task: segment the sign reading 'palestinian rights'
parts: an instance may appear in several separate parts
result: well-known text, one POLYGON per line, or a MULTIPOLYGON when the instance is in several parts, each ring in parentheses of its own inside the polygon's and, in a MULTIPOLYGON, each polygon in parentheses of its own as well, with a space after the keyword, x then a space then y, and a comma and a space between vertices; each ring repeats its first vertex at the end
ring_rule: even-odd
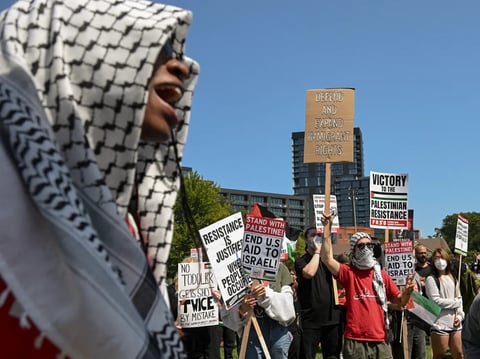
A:
POLYGON ((263 280, 274 280, 278 271, 282 249, 282 244, 285 233, 286 223, 284 220, 264 217, 257 217, 247 214, 243 241, 242 256, 242 263, 245 270, 252 278, 263 280))
POLYGON ((455 244, 455 253, 458 253, 466 257, 468 250, 468 233, 469 221, 461 215, 458 215, 456 231, 455 244))
POLYGON ((239 212, 214 223, 200 230, 199 232, 201 237, 213 270, 215 274, 222 298, 227 308, 228 309, 240 302, 247 291, 250 280, 246 274, 242 266, 241 259, 242 241, 244 232, 244 226, 241 213, 239 212))
POLYGON ((374 228, 395 229, 409 229, 408 208, 408 174, 398 174, 370 172, 370 227, 374 228))
POLYGON ((354 122, 354 89, 350 88, 332 88, 330 89, 319 89, 307 90, 306 97, 306 115, 304 145, 304 163, 310 163, 341 162, 353 162, 354 122))
POLYGON ((217 289, 217 283, 211 269, 210 265, 206 262, 194 262, 190 263, 178 263, 178 318, 182 328, 188 328, 215 325, 219 323, 218 308, 217 304, 212 295, 212 289, 217 289))

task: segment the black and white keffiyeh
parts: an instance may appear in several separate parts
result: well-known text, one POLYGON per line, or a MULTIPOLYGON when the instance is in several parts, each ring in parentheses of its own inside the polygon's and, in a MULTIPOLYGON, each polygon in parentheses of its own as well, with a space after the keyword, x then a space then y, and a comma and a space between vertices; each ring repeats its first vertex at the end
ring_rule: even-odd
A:
MULTIPOLYGON (((355 246, 358 241, 363 238, 371 239, 367 233, 361 232, 355 232, 350 239, 350 256, 351 264, 355 267, 362 270, 368 270, 373 268, 374 271, 373 276, 373 288, 377 294, 384 313, 386 313, 388 309, 385 286, 381 272, 381 267, 377 260, 374 258, 373 251, 365 246, 362 250, 355 251, 355 246)), ((387 316, 384 317, 388 320, 387 316)))
POLYGON ((183 357, 183 351, 166 305, 158 290, 158 285, 164 277, 173 231, 173 209, 179 185, 178 164, 174 149, 181 156, 187 134, 192 93, 198 74, 198 64, 183 56, 185 37, 192 18, 186 10, 140 0, 20 0, 0 15, 0 36, 2 43, 0 58, 0 151, 2 199, 10 207, 0 211, 2 234, 0 241, 0 273, 21 306, 43 333, 72 358, 134 358, 183 357), (190 76, 185 81, 185 94, 175 107, 182 120, 171 143, 158 144, 141 142, 140 138, 149 80, 156 60, 166 41, 171 41, 175 52, 190 67, 190 76), (127 229, 124 219, 134 192, 140 232, 148 245, 148 257, 153 261, 154 273, 148 267, 146 257, 127 229))

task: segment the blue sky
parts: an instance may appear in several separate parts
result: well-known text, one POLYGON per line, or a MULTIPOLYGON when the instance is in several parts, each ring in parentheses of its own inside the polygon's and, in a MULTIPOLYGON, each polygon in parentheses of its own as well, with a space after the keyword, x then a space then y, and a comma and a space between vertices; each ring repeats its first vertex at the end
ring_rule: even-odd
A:
POLYGON ((305 91, 312 88, 355 87, 355 126, 361 127, 364 143, 365 175, 372 171, 409 174, 409 207, 415 210, 414 226, 422 231, 423 236, 432 235, 447 214, 479 210, 480 199, 478 147, 480 84, 480 4, 475 1, 463 1, 455 4, 445 1, 286 1, 263 0, 221 1, 178 0, 171 3, 192 10, 194 17, 187 44, 187 52, 201 63, 201 75, 193 106, 191 131, 183 163, 223 187, 288 194, 292 194, 291 132, 305 130, 305 91))
MULTIPOLYGON (((193 10, 194 19, 187 41, 187 54, 200 62, 201 74, 192 109, 192 123, 183 163, 222 187, 293 195, 292 181, 291 132, 305 130, 305 93, 307 89, 334 87, 355 87, 355 126, 361 128, 364 142, 365 176, 370 172, 407 173, 409 177, 409 207, 415 210, 414 226, 422 231, 424 237, 433 234, 446 215, 460 212, 479 211, 480 197, 478 148, 480 84, 480 3, 470 0, 453 3, 445 0, 399 1, 329 1, 307 0, 298 1, 258 0, 227 1, 195 0, 173 0, 167 3, 193 10)), ((2 9, 13 1, 0 1, 2 9)))

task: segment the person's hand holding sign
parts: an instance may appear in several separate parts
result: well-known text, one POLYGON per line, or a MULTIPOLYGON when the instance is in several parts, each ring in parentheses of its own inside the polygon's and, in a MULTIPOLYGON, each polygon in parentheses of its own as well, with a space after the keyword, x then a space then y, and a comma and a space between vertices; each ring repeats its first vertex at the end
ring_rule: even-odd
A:
POLYGON ((401 297, 400 307, 403 308, 406 306, 410 298, 410 296, 413 291, 415 287, 415 283, 414 278, 412 273, 409 273, 406 278, 406 284, 401 297))
POLYGON ((239 308, 240 315, 245 316, 252 309, 253 309, 257 302, 257 299, 264 299, 266 294, 266 290, 264 286, 260 283, 256 281, 250 286, 251 290, 249 294, 245 295, 243 299, 242 303, 239 308))
POLYGON ((256 299, 264 299, 264 298, 266 294, 266 289, 261 283, 255 282, 251 285, 251 295, 256 299))

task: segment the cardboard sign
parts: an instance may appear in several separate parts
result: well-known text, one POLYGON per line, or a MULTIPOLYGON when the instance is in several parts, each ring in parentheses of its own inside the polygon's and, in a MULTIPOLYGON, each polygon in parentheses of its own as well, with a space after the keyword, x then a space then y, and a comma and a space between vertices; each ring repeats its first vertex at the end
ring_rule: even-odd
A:
POLYGON ((343 162, 353 162, 354 122, 354 89, 350 88, 334 88, 330 89, 317 89, 307 90, 306 97, 306 114, 304 148, 304 163, 343 162))
POLYGON ((244 225, 241 213, 239 212, 214 223, 200 230, 199 231, 203 243, 218 284, 222 298, 227 309, 240 302, 247 291, 250 283, 250 279, 246 274, 243 268, 241 261, 242 242, 244 231, 244 225))
POLYGON ((408 174, 398 174, 370 172, 370 227, 374 228, 395 229, 409 229, 408 204, 408 174))
POLYGON ((384 243, 386 270, 398 286, 399 285, 405 285, 407 275, 414 273, 414 266, 413 243, 411 240, 400 240, 402 241, 388 242, 384 243))
POLYGON ((211 266, 205 262, 194 262, 190 263, 178 263, 178 317, 180 324, 183 328, 188 328, 215 325, 219 323, 218 306, 212 295, 212 289, 217 289, 217 283, 211 270, 211 266))
POLYGON ((246 272, 252 278, 262 280, 274 280, 278 271, 282 249, 282 244, 285 233, 286 223, 284 220, 264 217, 258 217, 247 214, 242 249, 242 263, 246 272))
POLYGON ((456 231, 455 244, 455 248, 454 252, 466 256, 468 251, 468 233, 469 221, 465 218, 460 215, 458 215, 456 231))

